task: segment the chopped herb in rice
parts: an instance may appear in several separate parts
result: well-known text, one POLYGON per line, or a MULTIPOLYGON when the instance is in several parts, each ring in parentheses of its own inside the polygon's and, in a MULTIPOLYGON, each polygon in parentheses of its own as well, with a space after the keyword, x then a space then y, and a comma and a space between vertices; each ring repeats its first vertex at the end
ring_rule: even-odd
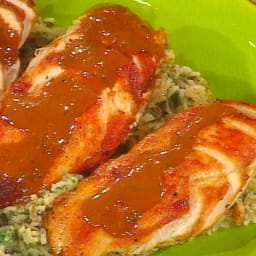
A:
MULTIPOLYGON (((128 137, 125 146, 129 148, 147 134, 157 129, 172 115, 189 107, 208 102, 213 99, 206 80, 201 77, 200 73, 193 71, 191 68, 178 65, 174 61, 174 55, 172 51, 166 51, 167 58, 161 65, 157 73, 156 83, 156 87, 151 96, 149 103, 141 114, 136 125, 128 137)), ((47 242, 46 230, 43 226, 42 221, 45 214, 52 206, 55 199, 59 196, 74 189, 82 178, 80 175, 73 175, 69 174, 64 176, 62 180, 52 185, 50 190, 42 191, 36 195, 31 195, 31 201, 25 205, 15 206, 10 206, 0 210, 0 256, 50 256, 51 254, 47 242)), ((252 222, 256 223, 256 178, 251 181, 248 187, 222 221, 208 232, 208 234, 220 228, 226 228, 235 223, 240 224, 247 225, 252 222), (232 214, 236 215, 235 219, 232 214)), ((63 29, 55 29, 52 25, 52 20, 47 20, 37 25, 29 41, 24 47, 22 52, 23 60, 23 70, 27 65, 28 61, 35 55, 35 49, 46 44, 64 31, 63 29)), ((172 241, 175 244, 179 241, 172 241)))
POLYGON ((16 256, 21 255, 27 256, 31 255, 36 256, 46 256, 51 255, 47 243, 46 231, 42 225, 42 219, 47 210, 51 208, 54 201, 58 196, 74 189, 82 177, 79 175, 66 174, 62 180, 52 185, 50 190, 45 190, 36 195, 31 195, 31 201, 25 205, 19 206, 10 206, 0 210, 0 256, 14 255, 16 256))
MULTIPOLYGON (((144 136, 150 132, 157 129, 171 115, 178 112, 183 109, 200 103, 207 102, 211 97, 206 81, 202 78, 198 72, 193 72, 189 67, 183 67, 173 63, 174 57, 173 53, 168 51, 167 54, 168 58, 161 66, 158 71, 156 82, 156 87, 151 97, 150 102, 141 115, 136 126, 130 135, 126 143, 130 146, 144 136)), ((51 208, 52 204, 56 197, 75 188, 82 176, 68 174, 60 182, 53 184, 50 191, 44 191, 36 195, 32 195, 29 203, 23 206, 11 206, 4 209, 0 210, 0 219, 2 239, 0 250, 0 255, 13 255, 17 256, 22 255, 28 256, 29 255, 51 255, 47 244, 46 231, 42 225, 42 219, 44 214, 51 208)))

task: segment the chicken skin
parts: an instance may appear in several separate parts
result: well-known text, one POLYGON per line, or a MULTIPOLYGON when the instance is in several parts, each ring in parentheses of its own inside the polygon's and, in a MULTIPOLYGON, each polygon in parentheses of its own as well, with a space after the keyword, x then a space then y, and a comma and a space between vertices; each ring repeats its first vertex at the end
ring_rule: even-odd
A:
POLYGON ((29 2, 18 0, 1 0, 0 5, 0 25, 1 29, 0 48, 0 87, 1 99, 13 80, 16 79, 19 73, 20 66, 19 53, 20 48, 24 43, 30 33, 32 27, 36 21, 37 15, 31 3, 29 2))
POLYGON ((256 105, 235 101, 224 101, 202 105, 188 109, 173 117, 162 127, 156 132, 147 136, 127 153, 116 159, 108 161, 95 170, 93 174, 82 181, 74 191, 66 194, 57 199, 52 209, 47 215, 44 222, 48 233, 48 239, 54 255, 84 255, 89 256, 104 255, 115 252, 124 255, 135 255, 148 252, 157 247, 186 240, 207 230, 224 217, 225 211, 233 205, 239 195, 246 187, 256 170, 256 105))
POLYGON ((78 173, 90 171, 108 158, 125 138, 145 104, 154 84, 155 73, 161 60, 164 56, 165 36, 163 32, 153 30, 149 25, 125 8, 117 5, 101 5, 94 8, 79 18, 65 34, 40 50, 36 57, 32 60, 24 74, 13 82, 8 93, 4 98, 1 108, 0 130, 4 137, 4 141, 0 145, 0 156, 2 164, 0 171, 0 189, 4 192, 0 194, 0 206, 5 206, 22 201, 27 197, 61 178, 65 174, 69 172, 78 173), (13 136, 7 134, 15 134, 15 141, 13 136))

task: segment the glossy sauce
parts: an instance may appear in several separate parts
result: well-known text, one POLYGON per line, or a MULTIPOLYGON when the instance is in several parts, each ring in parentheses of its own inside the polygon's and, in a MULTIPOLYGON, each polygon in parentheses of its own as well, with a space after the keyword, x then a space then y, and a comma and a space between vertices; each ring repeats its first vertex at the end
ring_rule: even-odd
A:
POLYGON ((155 41, 156 37, 159 41, 159 34, 163 33, 163 31, 154 31, 149 24, 143 21, 138 17, 132 13, 126 8, 121 6, 110 5, 106 5, 101 8, 95 8, 93 13, 90 13, 81 20, 83 24, 82 29, 85 31, 87 40, 94 41, 101 41, 105 45, 110 46, 120 51, 126 55, 130 56, 131 54, 146 53, 150 53, 155 56, 156 60, 160 60, 163 55, 164 48, 156 45, 155 41))
MULTIPOLYGON (((70 40, 65 49, 61 52, 51 54, 44 60, 44 64, 53 63, 62 67, 64 73, 44 84, 40 96, 30 96, 26 91, 30 86, 22 77, 13 83, 10 91, 3 101, 1 109, 1 120, 22 131, 25 135, 21 142, 1 145, 0 152, 1 169, 0 174, 0 207, 6 206, 15 203, 23 202, 30 195, 44 186, 42 179, 55 160, 63 151, 68 142, 71 135, 78 125, 78 119, 90 106, 96 102, 103 89, 112 87, 119 77, 131 63, 131 56, 124 54, 113 46, 102 43, 101 38, 87 41, 88 33, 84 27, 90 26, 90 33, 98 33, 98 27, 93 18, 97 12, 97 20, 101 22, 103 27, 113 26, 116 19, 126 19, 127 25, 119 35, 120 31, 113 31, 125 45, 129 39, 126 35, 132 32, 129 24, 137 23, 137 30, 132 33, 140 33, 140 27, 141 21, 135 16, 126 10, 127 15, 123 17, 120 11, 125 9, 118 6, 101 6, 89 12, 90 19, 81 19, 78 31, 79 35, 76 40, 70 40), (105 12, 110 8, 114 10, 113 15, 103 18, 105 12)), ((147 45, 146 51, 150 54, 159 47, 148 34, 144 34, 135 45, 129 44, 129 52, 145 52, 143 45, 147 45), (146 43, 151 42, 151 49, 146 43)), ((155 35, 152 29, 148 27, 151 36, 155 35)), ((105 33, 102 29, 100 33, 105 33)))
MULTIPOLYGON (((119 179, 98 194, 89 199, 85 200, 83 204, 83 213, 85 222, 94 227, 102 227, 113 236, 118 237, 125 237, 123 236, 135 237, 139 229, 138 222, 143 214, 161 201, 168 189, 164 183, 165 172, 173 172, 176 166, 178 166, 191 151, 198 133, 201 129, 220 120, 224 117, 235 113, 236 112, 233 108, 225 106, 220 103, 209 104, 209 107, 203 107, 198 111, 184 119, 184 128, 179 130, 174 134, 170 135, 172 139, 169 147, 157 153, 148 151, 141 155, 134 165, 127 167, 129 175, 119 179)), ((179 211, 184 213, 184 209, 189 211, 188 204, 188 198, 184 198, 178 202, 173 210, 177 211, 174 216, 179 215, 179 211)), ((174 194, 174 200, 176 195, 174 194)))
MULTIPOLYGON (((7 66, 11 66, 15 63, 18 58, 18 54, 19 46, 21 38, 21 34, 17 31, 15 30, 7 23, 0 16, 0 29, 1 33, 0 40, 0 63, 3 65, 7 66)), ((24 11, 12 4, 7 1, 3 0, 0 1, 0 5, 3 9, 4 8, 13 12, 21 23, 21 27, 22 26, 25 15, 24 11)))

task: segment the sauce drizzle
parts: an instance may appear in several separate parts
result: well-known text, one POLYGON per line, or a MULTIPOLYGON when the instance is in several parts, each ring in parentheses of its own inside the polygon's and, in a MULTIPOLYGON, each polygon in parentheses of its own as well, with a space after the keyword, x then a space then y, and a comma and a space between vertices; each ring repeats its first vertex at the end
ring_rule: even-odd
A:
MULTIPOLYGON (((183 120, 183 128, 178 130, 173 134, 170 134, 171 140, 168 147, 158 152, 154 152, 154 148, 138 156, 133 156, 137 158, 131 166, 125 166, 128 170, 125 176, 118 179, 99 193, 84 201, 82 210, 85 222, 96 228, 101 227, 115 237, 136 237, 138 231, 140 230, 139 221, 144 213, 159 203, 163 198, 167 196, 175 185, 175 181, 168 180, 168 186, 165 179, 169 173, 175 173, 175 169, 186 157, 191 151, 196 140, 198 132, 203 128, 221 120, 224 117, 237 113, 234 109, 219 103, 213 103, 206 107, 198 108, 196 112, 191 114, 183 120)), ((172 216, 175 216, 189 210, 188 206, 189 194, 177 202, 178 190, 173 192, 173 201, 169 205, 173 203, 176 213, 172 216)), ((185 180, 183 184, 187 184, 185 180)))
MULTIPOLYGON (((2 143, 0 147, 0 159, 1 163, 0 176, 0 208, 16 203, 21 203, 27 200, 31 194, 48 185, 42 182, 43 178, 58 156, 64 152, 64 148, 68 145, 69 139, 79 122, 79 117, 91 106, 96 103, 102 91, 107 88, 111 88, 127 68, 133 64, 131 53, 138 54, 142 53, 160 59, 163 54, 163 47, 156 44, 154 38, 155 32, 152 28, 145 24, 136 16, 121 6, 103 5, 91 10, 85 17, 80 19, 80 23, 76 39, 70 39, 64 50, 60 52, 55 52, 48 55, 41 65, 55 65, 64 70, 60 75, 44 84, 39 96, 30 95, 27 90, 31 85, 26 80, 26 75, 16 80, 12 85, 8 93, 2 102, 0 118, 4 124, 17 130, 21 137, 18 142, 2 143), (129 41, 134 33, 139 35, 134 44, 129 41), (116 24, 117 20, 127 25, 121 29, 116 24), (125 45, 125 50, 122 50, 120 44, 125 45), (91 35, 97 35, 94 39, 91 35), (108 39, 106 44, 104 37, 108 39)), ((131 89, 131 84, 127 84, 127 90, 131 89)), ((7 45, 6 39, 0 44, 7 45)), ((12 44, 17 43, 16 38, 12 44)))
MULTIPOLYGON (((18 31, 14 30, 0 15, 0 28, 1 32, 0 43, 0 63, 5 66, 11 66, 15 63, 18 58, 19 44, 21 39, 21 35, 18 31)), ((20 24, 23 30, 23 21, 25 17, 25 15, 24 11, 19 8, 8 1, 2 0, 0 2, 1 9, 2 8, 12 11, 20 22, 20 24)))

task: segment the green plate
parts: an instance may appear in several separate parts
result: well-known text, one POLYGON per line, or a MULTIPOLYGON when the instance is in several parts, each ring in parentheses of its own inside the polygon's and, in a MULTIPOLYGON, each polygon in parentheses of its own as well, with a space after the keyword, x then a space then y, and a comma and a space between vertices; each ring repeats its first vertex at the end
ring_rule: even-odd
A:
MULTIPOLYGON (((224 99, 237 99, 251 101, 256 101, 256 6, 246 0, 214 0, 210 1, 202 0, 110 0, 105 2, 119 3, 127 6, 143 18, 149 21, 155 28, 162 27, 167 31, 169 46, 175 50, 178 63, 189 66, 198 71, 209 81, 211 88, 216 97, 224 99)), ((163 249, 153 254, 155 256, 179 256, 194 255, 199 256, 203 255, 220 256, 256 255, 256 225, 249 226, 219 231, 210 236, 202 236, 182 245, 163 249)), ((105 1, 93 0, 35 0, 42 16, 56 18, 57 25, 68 26, 80 14, 93 5, 105 1)))

